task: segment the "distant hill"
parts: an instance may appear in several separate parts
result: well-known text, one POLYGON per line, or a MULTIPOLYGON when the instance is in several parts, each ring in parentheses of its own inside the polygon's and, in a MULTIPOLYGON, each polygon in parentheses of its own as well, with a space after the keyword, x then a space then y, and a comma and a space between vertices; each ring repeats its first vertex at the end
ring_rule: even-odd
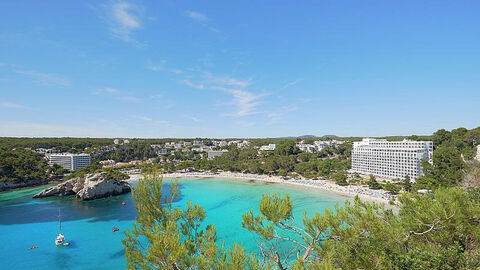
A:
POLYGON ((298 138, 305 139, 311 138, 315 138, 318 136, 312 135, 304 135, 296 137, 298 138))
POLYGON ((333 135, 326 135, 322 136, 322 138, 336 138, 339 136, 333 135))

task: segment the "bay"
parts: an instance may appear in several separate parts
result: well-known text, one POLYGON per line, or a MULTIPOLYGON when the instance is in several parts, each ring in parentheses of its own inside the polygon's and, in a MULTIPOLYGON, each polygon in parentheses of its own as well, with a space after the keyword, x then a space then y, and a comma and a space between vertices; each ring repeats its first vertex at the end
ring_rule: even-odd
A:
MULTIPOLYGON (((45 187, 37 187, 0 193, 0 269, 124 269, 126 265, 122 243, 123 231, 132 225, 136 215, 136 210, 129 194, 92 201, 80 201, 69 197, 32 199, 31 196, 45 187), (71 245, 67 247, 56 247, 53 242, 58 232, 58 209, 61 209, 63 232, 71 245), (120 231, 112 232, 112 226, 118 227, 120 231), (29 250, 35 244, 38 248, 29 250), (125 206, 121 205, 123 201, 127 202, 125 206)), ((209 178, 205 179, 180 179, 180 196, 175 205, 183 208, 189 200, 199 204, 205 208, 207 215, 205 224, 216 224, 218 238, 230 246, 235 242, 241 243, 248 251, 257 252, 256 236, 241 227, 241 215, 250 209, 257 209, 263 193, 289 194, 294 204, 294 216, 297 224, 301 223, 303 209, 310 216, 317 212, 323 213, 326 208, 333 209, 336 203, 342 203, 350 198, 336 194, 314 189, 289 185, 242 180, 209 178)))

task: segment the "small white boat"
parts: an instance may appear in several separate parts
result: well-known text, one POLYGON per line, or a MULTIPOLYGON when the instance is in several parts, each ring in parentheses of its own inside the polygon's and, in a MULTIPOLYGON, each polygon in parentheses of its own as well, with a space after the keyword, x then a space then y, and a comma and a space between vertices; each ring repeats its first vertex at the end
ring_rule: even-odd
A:
POLYGON ((66 246, 70 245, 70 243, 65 241, 66 240, 64 235, 62 234, 61 219, 60 212, 60 208, 59 210, 59 233, 57 237, 55 238, 55 242, 56 246, 66 246))

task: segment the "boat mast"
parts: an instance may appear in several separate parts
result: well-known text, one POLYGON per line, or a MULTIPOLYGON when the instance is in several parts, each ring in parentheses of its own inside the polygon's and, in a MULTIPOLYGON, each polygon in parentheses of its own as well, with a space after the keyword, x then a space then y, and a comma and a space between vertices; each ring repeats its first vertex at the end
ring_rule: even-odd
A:
POLYGON ((59 234, 61 234, 61 222, 60 211, 60 207, 59 210, 59 214, 58 219, 59 217, 59 234))

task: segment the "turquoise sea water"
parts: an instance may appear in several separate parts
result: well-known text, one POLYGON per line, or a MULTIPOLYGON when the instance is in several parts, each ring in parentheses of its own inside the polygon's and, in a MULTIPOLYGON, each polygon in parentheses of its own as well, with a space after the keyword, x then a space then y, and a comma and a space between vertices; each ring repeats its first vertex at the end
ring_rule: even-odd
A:
MULTIPOLYGON (((30 197, 44 187, 32 188, 0 193, 0 269, 125 269, 124 251, 121 242, 123 231, 131 225, 137 214, 129 193, 116 197, 84 202, 68 198, 50 198, 34 199, 30 197), (57 216, 61 207, 63 231, 71 246, 65 247, 56 247, 53 242, 58 232, 57 216), (117 232, 111 232, 112 225, 121 229, 117 232), (38 245, 37 249, 29 250, 28 247, 38 245), (123 206, 121 201, 126 201, 127 205, 123 206)), ((180 183, 180 198, 175 204, 181 207, 191 200, 203 206, 207 213, 206 224, 214 223, 217 227, 218 237, 230 245, 235 241, 243 244, 247 251, 257 251, 255 236, 241 227, 241 215, 250 209, 258 209, 258 204, 263 193, 274 192, 290 195, 294 203, 296 221, 301 222, 302 210, 306 208, 308 216, 318 212, 323 213, 325 208, 333 208, 336 202, 342 203, 349 198, 339 195, 296 186, 237 180, 217 179, 182 179, 180 183)))

